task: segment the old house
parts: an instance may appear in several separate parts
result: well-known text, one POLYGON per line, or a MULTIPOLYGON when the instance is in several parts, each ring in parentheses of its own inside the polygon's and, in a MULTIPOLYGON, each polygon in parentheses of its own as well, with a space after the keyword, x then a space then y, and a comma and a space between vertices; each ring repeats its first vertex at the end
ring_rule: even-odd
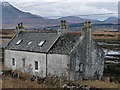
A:
MULTIPOLYGON (((85 22, 84 26, 82 28, 82 34, 72 34, 68 33, 69 29, 66 25, 66 21, 65 20, 61 20, 61 25, 57 32, 26 32, 19 28, 17 28, 16 34, 15 36, 7 46, 5 49, 5 53, 4 62, 5 67, 15 70, 15 69, 20 70, 23 72, 27 72, 31 74, 32 75, 36 75, 41 77, 52 76, 63 77, 70 80, 88 79, 92 79, 101 78, 103 74, 104 62, 104 54, 103 50, 99 47, 97 43, 92 37, 92 27, 90 22, 85 22)), ((19 27, 22 27, 22 24, 20 24, 19 27)))

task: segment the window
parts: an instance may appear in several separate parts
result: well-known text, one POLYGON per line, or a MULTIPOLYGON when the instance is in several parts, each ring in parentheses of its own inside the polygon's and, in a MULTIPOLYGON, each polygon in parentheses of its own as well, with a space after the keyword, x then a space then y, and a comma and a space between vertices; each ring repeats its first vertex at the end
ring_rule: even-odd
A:
POLYGON ((79 64, 79 71, 83 71, 83 64, 79 64))
POLYGON ((38 70, 38 61, 35 61, 35 70, 38 70))
POLYGON ((16 43, 18 45, 24 40, 20 40, 16 43))
POLYGON ((15 58, 12 58, 12 65, 15 66, 15 58))
POLYGON ((33 42, 29 42, 28 45, 29 45, 33 42))
POLYGON ((37 45, 41 47, 42 47, 42 46, 45 42, 46 41, 42 41, 37 45))
POLYGON ((25 68, 25 59, 22 59, 23 63, 23 68, 25 68))

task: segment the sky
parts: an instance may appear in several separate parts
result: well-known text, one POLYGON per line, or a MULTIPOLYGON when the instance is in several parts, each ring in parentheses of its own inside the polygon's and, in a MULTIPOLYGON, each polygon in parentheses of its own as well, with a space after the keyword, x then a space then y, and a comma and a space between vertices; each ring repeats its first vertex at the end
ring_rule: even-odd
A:
POLYGON ((103 20, 109 17, 118 17, 118 4, 119 0, 3 0, 1 1, 6 1, 8 2, 19 9, 23 11, 32 13, 33 14, 39 15, 43 17, 50 18, 52 19, 66 16, 78 16, 82 18, 86 18, 95 19, 103 20), (97 15, 93 15, 96 14, 103 14, 106 13, 111 13, 113 14, 97 15), (90 16, 85 16, 88 15, 90 16))

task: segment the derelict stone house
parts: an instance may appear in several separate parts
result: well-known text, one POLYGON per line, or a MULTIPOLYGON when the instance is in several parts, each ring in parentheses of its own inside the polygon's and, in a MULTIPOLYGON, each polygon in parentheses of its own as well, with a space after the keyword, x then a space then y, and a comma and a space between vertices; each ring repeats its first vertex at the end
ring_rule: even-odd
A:
POLYGON ((15 69, 20 70, 23 72, 27 72, 31 74, 32 75, 36 75, 41 77, 52 76, 63 77, 67 79, 73 80, 86 79, 92 79, 101 78, 103 74, 104 62, 104 53, 103 51, 92 37, 92 30, 91 23, 89 22, 85 22, 84 26, 82 28, 82 34, 72 34, 68 33, 68 28, 66 25, 66 21, 62 20, 61 25, 57 32, 33 32, 17 31, 17 32, 14 38, 9 43, 5 49, 5 53, 4 62, 5 67, 15 70, 15 69))

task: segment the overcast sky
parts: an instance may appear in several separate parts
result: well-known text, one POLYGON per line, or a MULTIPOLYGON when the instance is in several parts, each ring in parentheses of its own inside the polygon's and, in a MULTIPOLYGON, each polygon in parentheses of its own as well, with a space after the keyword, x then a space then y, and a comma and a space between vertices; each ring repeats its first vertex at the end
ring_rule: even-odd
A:
POLYGON ((90 16, 81 16, 79 17, 85 18, 89 18, 103 20, 109 17, 113 16, 117 17, 118 16, 117 12, 118 14, 118 1, 120 0, 3 0, 1 1, 6 1, 10 3, 19 9, 26 12, 31 12, 29 13, 35 14, 48 18, 58 18, 58 17, 63 16, 68 16, 85 15, 90 15, 90 16), (102 14, 105 13, 114 13, 114 14, 98 15, 91 15, 89 14, 102 14), (53 17, 55 16, 59 16, 57 17, 53 17))

